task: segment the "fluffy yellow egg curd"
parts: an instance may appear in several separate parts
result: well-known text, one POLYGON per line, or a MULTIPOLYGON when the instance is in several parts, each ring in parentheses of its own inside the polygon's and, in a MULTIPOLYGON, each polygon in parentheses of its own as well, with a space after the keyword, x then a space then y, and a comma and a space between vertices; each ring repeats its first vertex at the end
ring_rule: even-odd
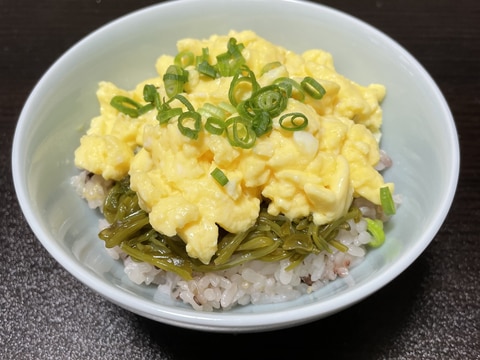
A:
POLYGON ((129 176, 131 190, 137 194, 139 206, 148 214, 149 222, 155 231, 168 236, 178 236, 185 242, 187 255, 207 265, 218 251, 219 232, 242 233, 254 225, 263 203, 269 215, 284 215, 291 220, 311 216, 316 226, 330 223, 346 214, 355 198, 364 198, 376 205, 381 205, 380 189, 386 187, 393 193, 393 183, 386 183, 376 167, 380 160, 379 142, 381 137, 382 112, 380 104, 385 95, 385 87, 378 84, 362 86, 336 72, 331 54, 319 49, 309 50, 299 54, 271 43, 251 31, 231 32, 226 35, 214 35, 207 39, 184 39, 177 42, 178 54, 160 56, 156 64, 158 77, 145 80, 132 90, 121 89, 109 82, 100 82, 97 94, 100 105, 100 114, 92 120, 75 153, 75 164, 79 168, 117 182, 129 176), (269 97, 261 95, 273 90, 269 97), (216 170, 220 177, 211 174, 216 170))

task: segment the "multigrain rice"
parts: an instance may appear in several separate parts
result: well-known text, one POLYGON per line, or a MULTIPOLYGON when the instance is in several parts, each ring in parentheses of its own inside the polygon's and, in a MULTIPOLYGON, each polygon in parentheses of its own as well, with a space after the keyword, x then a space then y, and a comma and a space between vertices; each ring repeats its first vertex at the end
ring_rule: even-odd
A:
MULTIPOLYGON (((132 282, 157 287, 155 299, 167 296, 185 303, 200 311, 227 310, 238 305, 275 303, 288 301, 317 290, 337 278, 344 278, 346 283, 351 285, 355 283, 350 274, 350 269, 358 264, 364 259, 371 236, 367 229, 366 221, 362 219, 358 222, 349 219, 350 230, 340 229, 336 240, 348 247, 348 252, 342 252, 332 247, 330 252, 325 251, 307 256, 301 264, 291 270, 285 270, 289 263, 287 259, 277 262, 266 262, 255 260, 225 270, 206 273, 193 273, 193 280, 185 280, 175 273, 167 272, 147 263, 133 260, 117 247, 106 250, 111 257, 123 262, 125 273, 132 282)), ((112 183, 103 180, 100 176, 88 174, 84 171, 72 178, 72 184, 76 189, 78 194, 87 200, 91 208, 101 208, 105 196, 112 183)), ((363 216, 374 218, 379 216, 378 207, 363 199, 356 199, 355 204, 360 210, 363 216)), ((99 225, 100 230, 109 225, 103 218, 99 225)))

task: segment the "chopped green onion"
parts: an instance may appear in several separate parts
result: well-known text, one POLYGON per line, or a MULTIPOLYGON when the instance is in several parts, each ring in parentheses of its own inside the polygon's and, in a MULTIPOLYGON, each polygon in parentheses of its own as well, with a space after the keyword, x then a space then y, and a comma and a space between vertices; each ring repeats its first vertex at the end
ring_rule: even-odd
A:
POLYGON ((197 69, 199 73, 207 76, 214 79, 217 77, 217 72, 214 66, 213 66, 206 61, 203 61, 197 65, 197 69))
POLYGON ((243 56, 240 52, 244 49, 244 45, 242 43, 238 44, 236 39, 232 37, 229 40, 227 43, 227 47, 228 53, 230 53, 234 59, 241 58, 243 58, 243 56))
POLYGON ((209 49, 207 48, 202 48, 202 55, 196 57, 196 65, 197 71, 201 74, 208 76, 212 78, 216 78, 218 74, 216 68, 212 65, 210 64, 209 59, 209 49))
POLYGON ((369 218, 365 218, 365 219, 367 223, 367 231, 372 235, 372 239, 369 243, 370 246, 374 247, 378 247, 382 245, 384 243, 385 239, 385 235, 383 227, 383 223, 381 220, 377 219, 374 220, 369 218))
MULTIPOLYGON (((304 100, 306 94, 316 99, 321 99, 326 92, 322 85, 312 77, 307 76, 300 83, 288 77, 280 77, 271 84, 263 87, 258 83, 255 74, 247 65, 242 52, 245 46, 232 37, 227 41, 227 50, 216 57, 217 65, 210 64, 209 48, 202 48, 202 55, 196 56, 189 50, 181 51, 175 56, 173 64, 169 66, 163 75, 164 87, 169 100, 162 103, 157 87, 151 84, 144 85, 143 97, 147 104, 143 105, 127 97, 115 95, 110 104, 119 111, 135 118, 156 108, 158 112, 156 117, 160 124, 166 124, 177 116, 178 127, 181 133, 192 139, 197 139, 202 125, 201 118, 206 119, 204 129, 211 134, 221 135, 224 131, 230 144, 247 149, 253 147, 257 138, 271 131, 273 118, 282 114, 286 108, 290 97, 300 101, 304 100), (213 78, 220 76, 232 76, 228 94, 229 102, 224 102, 214 105, 206 103, 196 111, 186 96, 181 95, 188 80, 189 74, 185 68, 194 65, 200 74, 213 78), (184 106, 171 108, 174 100, 180 101, 184 106)), ((279 119, 279 125, 284 129, 290 131, 300 131, 308 126, 308 118, 302 113, 283 114, 279 119)), ((264 64, 261 75, 283 65, 279 61, 264 64)), ((384 205, 384 213, 389 214, 392 210, 392 205, 384 205)))
POLYGON ((166 73, 163 75, 163 79, 165 87, 166 92, 168 97, 173 97, 179 93, 183 92, 184 85, 188 80, 188 72, 184 70, 184 69, 177 65, 170 65, 167 69, 166 73))
POLYGON ((281 62, 277 61, 273 62, 271 62, 264 65, 261 71, 261 75, 262 75, 278 67, 282 66, 281 62))
POLYGON ((385 186, 385 187, 380 188, 380 199, 382 207, 384 214, 388 216, 396 214, 396 210, 394 201, 391 193, 389 187, 385 186))
POLYGON ((212 134, 216 135, 220 135, 224 132, 225 128, 225 122, 222 120, 218 118, 214 117, 209 117, 206 121, 204 126, 207 131, 212 134))
POLYGON ((256 115, 256 114, 252 108, 249 101, 247 100, 242 100, 237 106, 237 111, 240 116, 246 119, 253 120, 253 119, 256 115))
POLYGON ((174 60, 174 64, 182 68, 186 68, 186 67, 194 64, 195 57, 194 56, 193 52, 186 50, 180 52, 175 56, 174 60))
POLYGON ((295 112, 293 113, 289 113, 282 115, 279 119, 279 125, 284 129, 290 131, 297 131, 302 130, 307 127, 308 123, 308 119, 307 118, 303 113, 295 112), (302 122, 297 124, 295 120, 299 118, 302 119, 302 122), (288 121, 288 123, 284 122, 288 121))
POLYGON ((231 72, 230 63, 231 55, 228 53, 225 53, 217 55, 217 64, 216 69, 221 76, 231 76, 231 72))
POLYGON ((192 111, 188 111, 181 114, 178 119, 178 128, 182 134, 194 140, 198 138, 201 126, 201 115, 197 112, 192 111), (193 125, 192 127, 186 126, 188 122, 188 125, 193 125))
POLYGON ((208 47, 206 48, 202 48, 202 55, 196 57, 196 63, 199 64, 203 62, 209 62, 209 49, 208 47))
POLYGON ((291 94, 288 96, 300 101, 304 101, 305 96, 305 92, 300 84, 296 81, 290 78, 286 77, 280 77, 280 78, 275 79, 274 84, 279 84, 277 85, 282 86, 284 84, 289 84, 291 87, 291 94))
POLYGON ((230 102, 233 106, 237 106, 241 99, 237 99, 237 94, 239 87, 242 82, 248 83, 250 84, 251 92, 253 93, 259 90, 260 86, 257 81, 254 73, 247 67, 242 67, 242 69, 235 74, 230 84, 228 96, 230 102))
POLYGON ((156 118, 159 122, 161 125, 166 124, 173 118, 182 114, 182 109, 180 108, 170 108, 168 107, 163 110, 159 110, 159 111, 156 118))
POLYGON ((230 38, 227 44, 227 52, 217 55, 217 69, 221 76, 231 76, 235 74, 246 61, 241 52, 245 46, 242 44, 237 44, 237 40, 234 38, 230 38))
POLYGON ((155 107, 153 103, 148 103, 150 104, 147 104, 138 109, 138 116, 140 116, 154 109, 155 107))
POLYGON ((262 112, 266 112, 272 117, 278 116, 280 114, 286 109, 288 100, 288 95, 284 88, 274 84, 272 84, 261 88, 253 93, 249 101, 252 108, 255 113, 262 112))
POLYGON ((196 110, 200 113, 200 114, 206 118, 213 116, 222 120, 224 120, 230 115, 227 111, 223 109, 219 106, 214 105, 210 103, 206 103, 200 108, 196 110))
POLYGON ((252 121, 252 127, 257 137, 259 137, 271 131, 272 129, 272 120, 268 113, 263 111, 262 111, 255 116, 252 121))
MULTIPOLYGON (((151 103, 149 104, 148 104, 152 109, 155 108, 160 111, 161 106, 162 106, 159 93, 158 93, 157 89, 154 85, 150 84, 146 84, 144 87, 143 92, 143 96, 145 101, 151 103)), ((142 110, 143 111, 140 112, 145 113, 146 108, 142 110)), ((145 105, 144 108, 146 107, 145 105)))
POLYGON ((217 167, 209 174, 222 186, 223 186, 227 184, 229 180, 222 170, 221 170, 217 167))
POLYGON ((226 112, 230 115, 234 114, 237 110, 231 103, 225 102, 223 101, 218 104, 218 107, 226 112))
POLYGON ((157 97, 159 101, 159 95, 157 90, 155 86, 151 84, 147 84, 144 86, 143 93, 143 97, 146 102, 155 103, 157 102, 157 97))
POLYGON ((318 81, 311 77, 306 77, 301 81, 301 85, 305 92, 315 99, 319 100, 320 99, 326 94, 326 90, 324 88, 318 81))
POLYGON ((189 100, 184 96, 179 94, 176 94, 175 96, 170 99, 170 102, 174 100, 175 99, 179 100, 187 109, 188 111, 192 112, 196 111, 195 110, 193 106, 189 100))
POLYGON ((253 130, 249 121, 239 116, 237 116, 227 120, 226 125, 226 132, 227 138, 232 146, 240 147, 246 149, 253 147, 256 140, 256 136, 254 130, 253 130))
POLYGON ((111 100, 110 105, 119 111, 133 118, 137 118, 139 115, 139 111, 142 107, 142 105, 130 98, 123 96, 114 96, 111 100))
POLYGON ((285 95, 285 96, 287 99, 291 97, 292 97, 293 89, 293 87, 291 83, 289 82, 283 81, 276 84, 281 90, 282 90, 285 95))

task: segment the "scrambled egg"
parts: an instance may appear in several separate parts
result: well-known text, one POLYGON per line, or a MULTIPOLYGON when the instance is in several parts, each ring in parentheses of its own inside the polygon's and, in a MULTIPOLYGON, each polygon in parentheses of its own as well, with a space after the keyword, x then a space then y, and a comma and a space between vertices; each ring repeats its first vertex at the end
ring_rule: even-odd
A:
MULTIPOLYGON (((209 49, 210 63, 215 63, 216 55, 225 52, 229 38, 233 37, 244 46, 242 53, 248 66, 255 74, 260 85, 264 87, 280 77, 288 77, 298 81, 306 76, 313 77, 325 88, 326 93, 320 101, 307 96, 303 102, 290 97, 285 112, 301 112, 308 118, 308 126, 302 131, 286 131, 279 126, 278 117, 273 120, 273 131, 258 138, 253 148, 245 149, 231 145, 226 137, 202 131, 196 140, 181 134, 174 122, 161 126, 156 119, 156 111, 151 111, 133 119, 111 107, 110 100, 117 95, 127 96, 139 102, 144 102, 142 93, 145 83, 157 86, 161 98, 166 97, 162 76, 174 60, 174 56, 162 55, 155 64, 159 77, 144 81, 131 91, 120 89, 108 82, 101 82, 97 94, 100 105, 100 115, 93 119, 75 154, 75 166, 103 176, 106 180, 119 180, 129 174, 132 189, 138 193, 140 204, 149 214, 150 223, 158 231, 169 236, 177 234, 185 241, 188 254, 207 264, 217 250, 219 227, 233 233, 245 231, 255 223, 263 199, 269 199, 268 211, 271 215, 284 214, 290 218, 304 217, 312 214, 315 223, 320 224, 331 222, 345 213, 355 197, 362 197, 380 205, 379 188, 386 185, 393 191, 393 183, 385 184, 382 175, 374 169, 380 158, 379 146, 382 111, 379 105, 386 93, 383 85, 360 86, 336 72, 331 54, 321 50, 311 50, 298 54, 271 43, 250 31, 232 32, 224 36, 215 35, 203 40, 183 38, 177 45, 179 52, 188 50, 199 56, 205 48, 209 49), (221 169, 228 179, 228 183, 222 187, 210 174, 215 167, 221 169), (279 61, 282 64, 262 74, 264 65, 279 61)), ((220 77, 213 79, 203 76, 192 66, 187 68, 188 80, 182 93, 196 109, 207 103, 216 105, 227 101, 231 77, 220 77)))

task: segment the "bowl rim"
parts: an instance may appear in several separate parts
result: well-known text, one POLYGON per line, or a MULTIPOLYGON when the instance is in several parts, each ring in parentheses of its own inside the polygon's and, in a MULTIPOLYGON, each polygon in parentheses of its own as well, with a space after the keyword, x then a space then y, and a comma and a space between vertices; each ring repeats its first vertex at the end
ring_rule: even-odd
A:
MULTIPOLYGON (((434 80, 417 60, 397 42, 381 31, 366 22, 333 7, 301 0, 277 0, 297 6, 302 6, 315 11, 322 11, 355 23, 390 45, 416 65, 417 71, 422 75, 433 95, 442 106, 441 110, 447 120, 449 126, 450 142, 455 145, 448 165, 451 170, 448 177, 449 191, 444 197, 435 217, 435 221, 409 251, 407 255, 397 262, 384 273, 378 275, 376 279, 345 293, 298 307, 279 310, 273 318, 271 312, 258 313, 200 312, 193 312, 189 309, 172 308, 143 299, 111 285, 105 288, 105 283, 90 271, 79 264, 71 263, 59 244, 50 240, 48 235, 37 221, 34 213, 29 206, 29 195, 25 180, 25 170, 23 166, 22 140, 28 132, 28 115, 32 110, 32 102, 55 71, 57 67, 76 51, 87 45, 92 38, 148 11, 160 11, 168 7, 174 7, 199 2, 199 0, 189 0, 175 1, 171 0, 138 9, 105 24, 92 32, 73 45, 50 66, 36 84, 28 97, 20 114, 14 135, 11 160, 14 186, 21 209, 28 223, 36 237, 55 260, 77 279, 110 301, 136 314, 167 324, 193 329, 220 332, 239 332, 272 330, 302 324, 340 311, 364 299, 386 285, 401 273, 417 259, 434 238, 447 216, 453 201, 458 183, 460 162, 460 152, 457 132, 452 114, 444 97, 434 80)), ((208 0, 203 3, 224 3, 220 0, 208 0)), ((244 0, 231 0, 229 1, 248 3, 244 0)), ((253 3, 263 0, 248 0, 253 3)))

